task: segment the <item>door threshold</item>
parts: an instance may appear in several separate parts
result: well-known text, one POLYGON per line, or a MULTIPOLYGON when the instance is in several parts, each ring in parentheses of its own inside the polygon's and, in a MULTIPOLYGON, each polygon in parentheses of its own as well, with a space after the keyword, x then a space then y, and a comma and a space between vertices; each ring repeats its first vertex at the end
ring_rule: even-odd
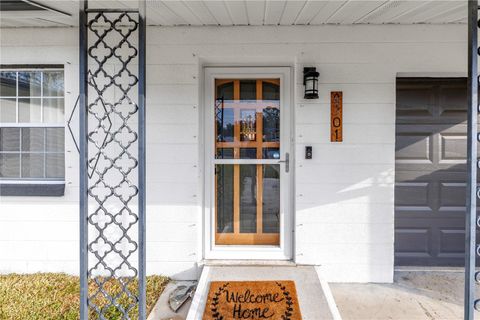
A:
POLYGON ((229 260, 231 259, 226 260, 214 259, 216 260, 210 259, 200 261, 199 265, 210 266, 287 266, 292 267, 298 265, 294 261, 288 260, 229 260))

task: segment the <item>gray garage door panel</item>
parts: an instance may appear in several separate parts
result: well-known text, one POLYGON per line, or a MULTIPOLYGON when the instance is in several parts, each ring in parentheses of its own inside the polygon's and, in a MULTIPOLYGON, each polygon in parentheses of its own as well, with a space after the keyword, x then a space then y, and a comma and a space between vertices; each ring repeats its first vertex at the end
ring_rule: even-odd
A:
POLYGON ((429 78, 415 79, 397 79, 395 198, 395 265, 436 266, 459 266, 464 264, 465 183, 466 179, 466 117, 467 93, 465 79, 433 79, 429 78))

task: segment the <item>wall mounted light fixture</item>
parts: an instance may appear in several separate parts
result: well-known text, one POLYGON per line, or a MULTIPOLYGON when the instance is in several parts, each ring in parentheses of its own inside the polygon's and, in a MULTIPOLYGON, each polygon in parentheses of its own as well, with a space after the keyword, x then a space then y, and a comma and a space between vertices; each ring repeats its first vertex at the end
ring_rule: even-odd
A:
POLYGON ((303 82, 305 88, 304 97, 306 99, 317 99, 319 98, 318 91, 318 82, 319 72, 317 72, 315 67, 305 67, 303 73, 304 73, 303 82))

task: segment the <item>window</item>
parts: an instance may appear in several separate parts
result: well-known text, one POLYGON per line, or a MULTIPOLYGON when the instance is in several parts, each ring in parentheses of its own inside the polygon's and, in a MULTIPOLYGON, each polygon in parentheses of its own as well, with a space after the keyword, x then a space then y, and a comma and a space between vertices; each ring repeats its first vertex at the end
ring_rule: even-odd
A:
POLYGON ((1 69, 0 74, 0 181, 4 186, 6 182, 22 182, 31 181, 40 183, 45 182, 63 182, 65 175, 65 156, 64 137, 65 133, 64 94, 64 76, 63 69, 31 69, 11 70, 1 69))

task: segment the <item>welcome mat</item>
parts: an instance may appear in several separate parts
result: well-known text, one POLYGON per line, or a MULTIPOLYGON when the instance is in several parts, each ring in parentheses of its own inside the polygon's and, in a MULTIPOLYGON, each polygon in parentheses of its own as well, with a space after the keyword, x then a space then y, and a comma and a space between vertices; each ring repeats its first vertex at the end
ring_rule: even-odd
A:
POLYGON ((219 320, 248 319, 252 320, 259 319, 282 320, 301 320, 301 315, 294 281, 287 281, 279 280, 277 281, 216 281, 210 283, 210 288, 203 317, 204 320, 219 320))

